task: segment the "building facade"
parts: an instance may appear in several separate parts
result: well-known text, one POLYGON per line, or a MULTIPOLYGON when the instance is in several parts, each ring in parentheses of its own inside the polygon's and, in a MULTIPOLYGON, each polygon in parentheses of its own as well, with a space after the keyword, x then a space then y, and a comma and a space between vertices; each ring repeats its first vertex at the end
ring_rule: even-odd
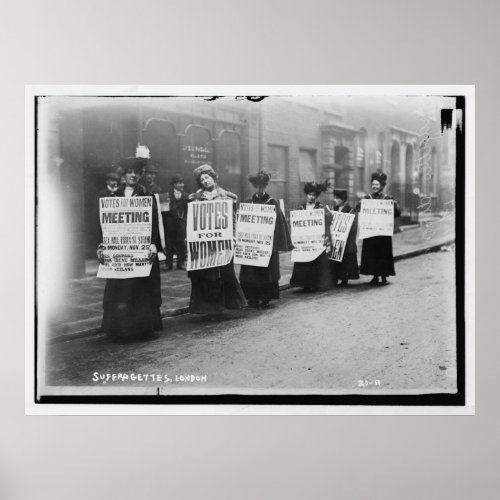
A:
MULTIPOLYGON (((72 256, 70 275, 76 277, 84 272, 85 259, 94 258, 98 238, 97 193, 104 185, 105 175, 112 170, 120 157, 134 156, 137 144, 149 146, 152 161, 158 168, 157 183, 166 191, 173 173, 184 175, 187 192, 196 190, 192 170, 203 163, 211 164, 218 173, 220 185, 245 199, 251 192, 246 176, 261 169, 271 172, 270 194, 283 201, 287 212, 304 201, 304 182, 329 180, 330 185, 347 189, 352 203, 369 189, 370 175, 376 171, 388 174, 387 191, 401 202, 404 220, 416 221, 423 197, 435 213, 452 201, 455 176, 455 142, 453 129, 441 130, 440 109, 453 106, 453 100, 441 98, 319 96, 315 97, 270 97, 260 100, 244 98, 219 98, 142 97, 39 99, 39 124, 37 172, 49 179, 57 191, 65 214, 64 223, 68 237, 67 250, 72 256)), ((331 193, 325 193, 324 200, 331 203, 331 193)))

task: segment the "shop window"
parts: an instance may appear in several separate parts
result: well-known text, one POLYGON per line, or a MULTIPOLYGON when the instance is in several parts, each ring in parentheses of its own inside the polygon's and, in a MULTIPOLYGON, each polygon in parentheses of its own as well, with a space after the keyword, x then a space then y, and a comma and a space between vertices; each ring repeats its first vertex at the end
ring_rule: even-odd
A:
POLYGON ((315 151, 299 150, 299 178, 301 183, 312 182, 316 180, 316 155, 315 151))
POLYGON ((335 158, 335 165, 340 166, 348 166, 349 164, 349 150, 347 147, 343 146, 337 146, 334 148, 335 158))

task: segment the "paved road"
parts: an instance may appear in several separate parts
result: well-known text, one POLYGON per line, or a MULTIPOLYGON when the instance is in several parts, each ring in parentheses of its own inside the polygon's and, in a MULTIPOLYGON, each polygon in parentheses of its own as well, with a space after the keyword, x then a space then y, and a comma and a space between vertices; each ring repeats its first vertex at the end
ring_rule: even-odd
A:
POLYGON ((418 393, 423 389, 427 392, 454 392, 456 373, 455 348, 454 253, 450 251, 428 254, 399 262, 396 267, 397 276, 385 287, 371 287, 366 276, 350 287, 316 294, 306 294, 296 289, 285 291, 277 307, 269 311, 243 310, 214 321, 188 314, 164 320, 164 330, 159 338, 124 345, 110 344, 103 335, 47 345, 47 384, 103 387, 121 390, 127 386, 146 386, 149 392, 156 393, 157 387, 164 393, 252 392, 268 388, 274 393, 299 393, 319 389, 324 392, 347 393, 418 393), (161 376, 161 381, 93 382, 96 373, 103 374, 136 373, 161 376), (206 376, 206 381, 180 381, 175 379, 185 375, 206 376))

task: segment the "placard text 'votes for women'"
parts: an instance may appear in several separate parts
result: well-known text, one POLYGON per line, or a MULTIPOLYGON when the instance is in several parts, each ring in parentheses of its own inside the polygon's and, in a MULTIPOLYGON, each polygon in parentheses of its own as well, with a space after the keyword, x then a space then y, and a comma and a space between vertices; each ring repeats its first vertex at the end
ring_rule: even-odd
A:
POLYGON ((231 260, 233 256, 233 200, 213 200, 192 202, 188 204, 187 223, 187 247, 188 251, 187 270, 192 271, 205 269, 227 265, 231 260))
POLYGON ((151 240, 153 199, 149 196, 143 197, 107 197, 99 199, 100 220, 103 236, 103 246, 104 264, 99 265, 97 277, 102 278, 124 279, 150 276, 151 266, 148 259, 151 240))
POLYGON ((355 218, 354 214, 337 212, 332 212, 332 220, 330 226, 330 231, 332 247, 332 251, 329 258, 336 261, 340 262, 342 261, 349 233, 355 218))

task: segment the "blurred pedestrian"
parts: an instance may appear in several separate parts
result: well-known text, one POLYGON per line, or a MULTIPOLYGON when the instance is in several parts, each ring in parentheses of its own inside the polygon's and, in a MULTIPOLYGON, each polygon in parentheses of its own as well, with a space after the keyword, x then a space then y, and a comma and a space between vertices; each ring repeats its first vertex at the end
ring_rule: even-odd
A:
POLYGON ((166 270, 172 270, 173 266, 173 255, 177 254, 177 269, 186 270, 186 232, 188 195, 184 190, 184 182, 183 177, 179 174, 174 174, 171 179, 171 188, 168 192, 169 211, 163 212, 163 218, 165 231, 166 249, 166 270))
POLYGON ((153 195, 162 193, 162 189, 155 182, 158 171, 158 168, 154 165, 148 164, 144 169, 143 177, 142 178, 142 182, 145 188, 148 195, 153 195))
POLYGON ((303 210, 323 210, 325 213, 325 233, 323 236, 325 243, 325 250, 316 258, 309 262, 295 262, 290 283, 291 287, 302 287, 305 292, 314 291, 323 291, 329 289, 332 284, 330 269, 330 265, 326 251, 326 247, 329 240, 329 225, 330 219, 329 212, 325 210, 323 204, 318 201, 318 197, 326 190, 326 185, 314 182, 307 182, 304 187, 304 192, 306 195, 306 202, 298 207, 303 210))
MULTIPOLYGON (((361 260, 360 273, 364 275, 373 275, 371 282, 372 285, 387 284, 387 277, 395 275, 392 241, 392 236, 374 236, 363 240, 361 260)), ((384 193, 384 189, 387 181, 387 174, 376 172, 371 175, 371 193, 365 196, 364 199, 392 200, 392 198, 384 193)), ((394 200, 394 217, 400 217, 400 210, 397 202, 394 200)), ((360 204, 356 208, 359 213, 360 208, 360 204)))
POLYGON ((280 278, 280 272, 279 251, 289 251, 292 247, 290 235, 286 220, 278 201, 273 198, 266 192, 271 176, 268 172, 260 171, 256 174, 248 176, 248 179, 255 191, 252 197, 244 202, 247 203, 274 205, 276 212, 276 221, 273 239, 273 245, 271 258, 267 267, 261 267, 246 265, 241 265, 240 276, 240 282, 247 300, 249 307, 255 308, 259 307, 266 308, 272 307, 271 300, 280 298, 279 282, 280 278))
POLYGON ((115 172, 107 172, 105 180, 106 186, 100 190, 99 190, 98 194, 99 198, 104 197, 116 197, 116 192, 119 186, 120 176, 115 172))
POLYGON ((97 192, 94 203, 92 207, 90 216, 92 221, 91 228, 92 238, 97 246, 102 240, 102 230, 99 221, 100 208, 99 207, 99 199, 105 197, 116 197, 116 192, 118 188, 120 180, 120 176, 115 172, 108 172, 105 177, 105 186, 97 192))

